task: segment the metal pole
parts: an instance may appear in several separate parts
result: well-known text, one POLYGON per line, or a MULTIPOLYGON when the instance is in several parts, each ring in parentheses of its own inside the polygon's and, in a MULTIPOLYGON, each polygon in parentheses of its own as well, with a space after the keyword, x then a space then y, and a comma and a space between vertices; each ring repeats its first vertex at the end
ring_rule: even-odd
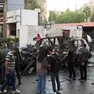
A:
POLYGON ((28 9, 29 7, 29 3, 28 2, 30 1, 26 0, 24 1, 25 3, 25 9, 28 9))
POLYGON ((7 35, 7 30, 6 23, 6 19, 7 9, 6 11, 7 7, 7 0, 5 0, 4 5, 4 13, 3 17, 4 15, 3 24, 3 36, 6 37, 7 35))

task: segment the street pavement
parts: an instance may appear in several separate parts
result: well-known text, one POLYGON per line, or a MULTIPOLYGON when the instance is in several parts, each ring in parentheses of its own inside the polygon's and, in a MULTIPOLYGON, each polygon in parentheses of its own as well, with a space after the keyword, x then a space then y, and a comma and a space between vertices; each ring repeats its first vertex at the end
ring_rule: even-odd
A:
POLYGON ((91 64, 94 64, 94 51, 90 53, 92 53, 92 56, 89 60, 91 64))
MULTIPOLYGON (((94 66, 90 66, 89 68, 88 66, 88 77, 87 81, 79 81, 78 79, 80 78, 79 73, 79 69, 77 69, 76 74, 77 75, 76 80, 68 80, 68 70, 64 68, 61 72, 60 70, 60 77, 61 91, 62 93, 60 94, 94 94, 94 66)), ((37 80, 37 76, 35 74, 33 75, 27 77, 27 76, 22 77, 22 85, 19 87, 17 88, 20 89, 22 91, 21 94, 36 94, 37 83, 36 78, 37 80)), ((51 94, 50 93, 52 90, 51 82, 50 77, 48 74, 47 79, 46 88, 47 92, 50 92, 47 94, 51 94)))
MULTIPOLYGON (((79 69, 80 68, 75 68, 76 72, 76 80, 68 80, 68 69, 66 68, 62 68, 62 71, 60 71, 60 80, 61 90, 61 94, 94 94, 94 62, 93 64, 94 60, 94 52, 93 55, 91 59, 90 58, 90 63, 88 65, 88 70, 87 68, 88 72, 88 77, 87 81, 81 81, 77 80, 81 77, 80 76, 79 72, 80 74, 79 69)), ((36 74, 32 74, 28 76, 22 76, 22 85, 18 87, 17 85, 17 89, 20 89, 21 91, 21 93, 19 94, 37 94, 37 76, 36 74)), ((52 92, 52 87, 50 77, 51 76, 47 75, 46 90, 48 93, 49 94, 50 94, 51 90, 52 92)), ((10 91, 6 94, 11 94, 11 91, 10 91)))

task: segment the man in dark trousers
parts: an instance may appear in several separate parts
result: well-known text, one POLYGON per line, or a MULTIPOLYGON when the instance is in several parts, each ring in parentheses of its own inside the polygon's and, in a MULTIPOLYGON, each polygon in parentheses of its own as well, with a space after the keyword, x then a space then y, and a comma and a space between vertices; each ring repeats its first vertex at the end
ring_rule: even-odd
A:
POLYGON ((76 78, 75 70, 74 69, 75 57, 74 51, 73 47, 70 47, 68 53, 67 59, 68 63, 69 75, 69 79, 71 79, 75 80, 76 78))
POLYGON ((84 46, 80 49, 79 53, 80 65, 80 72, 81 78, 78 80, 86 80, 87 78, 87 65, 89 54, 89 52, 87 48, 86 49, 86 44, 81 45, 84 46))
POLYGON ((15 69, 17 76, 18 81, 18 85, 21 85, 21 75, 20 68, 21 58, 20 53, 18 48, 15 48, 15 49, 17 53, 14 55, 16 55, 15 62, 15 69))
POLYGON ((3 85, 2 85, 0 89, 0 93, 5 93, 8 91, 4 89, 7 87, 5 86, 9 86, 8 85, 11 80, 12 86, 12 91, 13 89, 12 94, 19 93, 21 92, 15 88, 17 87, 15 86, 16 84, 16 80, 15 67, 15 56, 16 58, 15 54, 17 53, 15 49, 16 48, 11 48, 13 49, 9 52, 8 53, 6 57, 5 64, 5 68, 6 78, 3 85))
POLYGON ((56 54, 51 47, 48 47, 48 54, 49 52, 48 61, 50 70, 50 74, 52 83, 53 93, 55 94, 57 93, 55 92, 60 93, 60 86, 59 75, 58 71, 59 73, 59 68, 57 63, 58 63, 56 59, 56 54), (56 91, 56 86, 55 79, 57 83, 57 89, 56 91))

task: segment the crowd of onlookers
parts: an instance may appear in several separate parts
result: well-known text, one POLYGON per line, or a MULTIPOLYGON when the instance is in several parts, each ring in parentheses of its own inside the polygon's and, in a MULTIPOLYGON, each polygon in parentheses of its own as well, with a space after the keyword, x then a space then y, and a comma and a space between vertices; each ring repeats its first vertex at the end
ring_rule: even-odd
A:
MULTIPOLYGON (((36 69, 38 77, 37 89, 37 93, 40 94, 45 94, 47 93, 45 89, 46 89, 46 74, 47 70, 49 70, 51 78, 53 92, 52 92, 53 94, 60 93, 60 87, 61 89, 60 85, 59 76, 60 65, 58 57, 55 50, 51 47, 43 48, 45 47, 40 47, 38 54, 38 56, 36 58, 36 69), (57 86, 56 84, 57 82, 57 86)), ((7 54, 5 60, 4 58, 4 62, 5 68, 4 67, 5 72, 4 72, 6 76, 5 78, 6 78, 3 84, 0 88, 0 93, 5 93, 8 91, 4 88, 9 85, 12 86, 12 90, 13 90, 12 92, 13 94, 18 93, 20 93, 20 90, 17 90, 15 84, 16 86, 16 75, 17 73, 18 83, 20 86, 21 84, 21 80, 20 67, 21 57, 20 59, 19 49, 14 47, 12 47, 7 54)), ((86 80, 87 78, 87 64, 89 56, 89 52, 87 48, 86 49, 86 44, 83 44, 83 46, 80 50, 79 53, 79 60, 80 64, 79 62, 80 68, 80 76, 81 76, 79 80, 86 80)), ((75 59, 76 58, 74 58, 76 54, 74 49, 73 46, 70 46, 67 52, 67 56, 66 58, 68 62, 69 76, 70 81, 71 79, 76 80, 76 74, 74 69, 75 59)))
MULTIPOLYGON (((52 49, 52 47, 48 47, 47 49, 43 48, 40 49, 39 54, 37 58, 37 64, 36 68, 37 66, 38 81, 38 85, 37 90, 38 94, 45 94, 46 92, 45 87, 46 89, 45 85, 46 87, 46 70, 49 69, 51 78, 52 86, 53 90, 52 94, 58 94, 56 93, 60 94, 61 90, 60 92, 60 86, 59 75, 59 71, 60 67, 58 61, 59 63, 59 60, 56 54, 55 50, 52 49), (55 87, 57 86, 57 88, 55 87), (57 85, 56 84, 57 82, 57 85)), ((79 54, 79 58, 80 72, 80 76, 81 76, 79 80, 87 80, 87 65, 89 56, 89 52, 87 48, 86 49, 86 44, 83 44, 83 47, 80 49, 79 54)), ((67 52, 67 56, 66 58, 68 62, 69 76, 70 81, 71 79, 76 80, 76 74, 74 69, 75 61, 75 56, 76 54, 74 49, 71 45, 71 48, 70 46, 67 52)))

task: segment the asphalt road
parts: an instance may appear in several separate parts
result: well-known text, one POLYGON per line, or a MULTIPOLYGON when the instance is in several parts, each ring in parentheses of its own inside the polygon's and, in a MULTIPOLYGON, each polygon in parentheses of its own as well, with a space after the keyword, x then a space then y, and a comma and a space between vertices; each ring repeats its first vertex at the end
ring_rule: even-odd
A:
MULTIPOLYGON (((94 94, 94 68, 93 66, 89 66, 91 67, 88 67, 88 77, 87 81, 84 81, 82 82, 78 80, 80 78, 79 73, 79 69, 76 70, 77 77, 75 81, 74 80, 70 81, 68 79, 68 70, 66 69, 62 69, 64 70, 60 71, 60 79, 61 89, 62 93, 60 94, 94 94)), ((37 76, 36 75, 32 75, 27 77, 22 77, 22 85, 19 87, 18 88, 22 91, 21 94, 36 94, 37 83, 36 78, 37 80, 37 76)), ((52 91, 51 80, 50 81, 50 76, 47 76, 47 80, 46 87, 47 92, 50 92, 52 91)), ((49 94, 51 93, 47 93, 49 94)))

